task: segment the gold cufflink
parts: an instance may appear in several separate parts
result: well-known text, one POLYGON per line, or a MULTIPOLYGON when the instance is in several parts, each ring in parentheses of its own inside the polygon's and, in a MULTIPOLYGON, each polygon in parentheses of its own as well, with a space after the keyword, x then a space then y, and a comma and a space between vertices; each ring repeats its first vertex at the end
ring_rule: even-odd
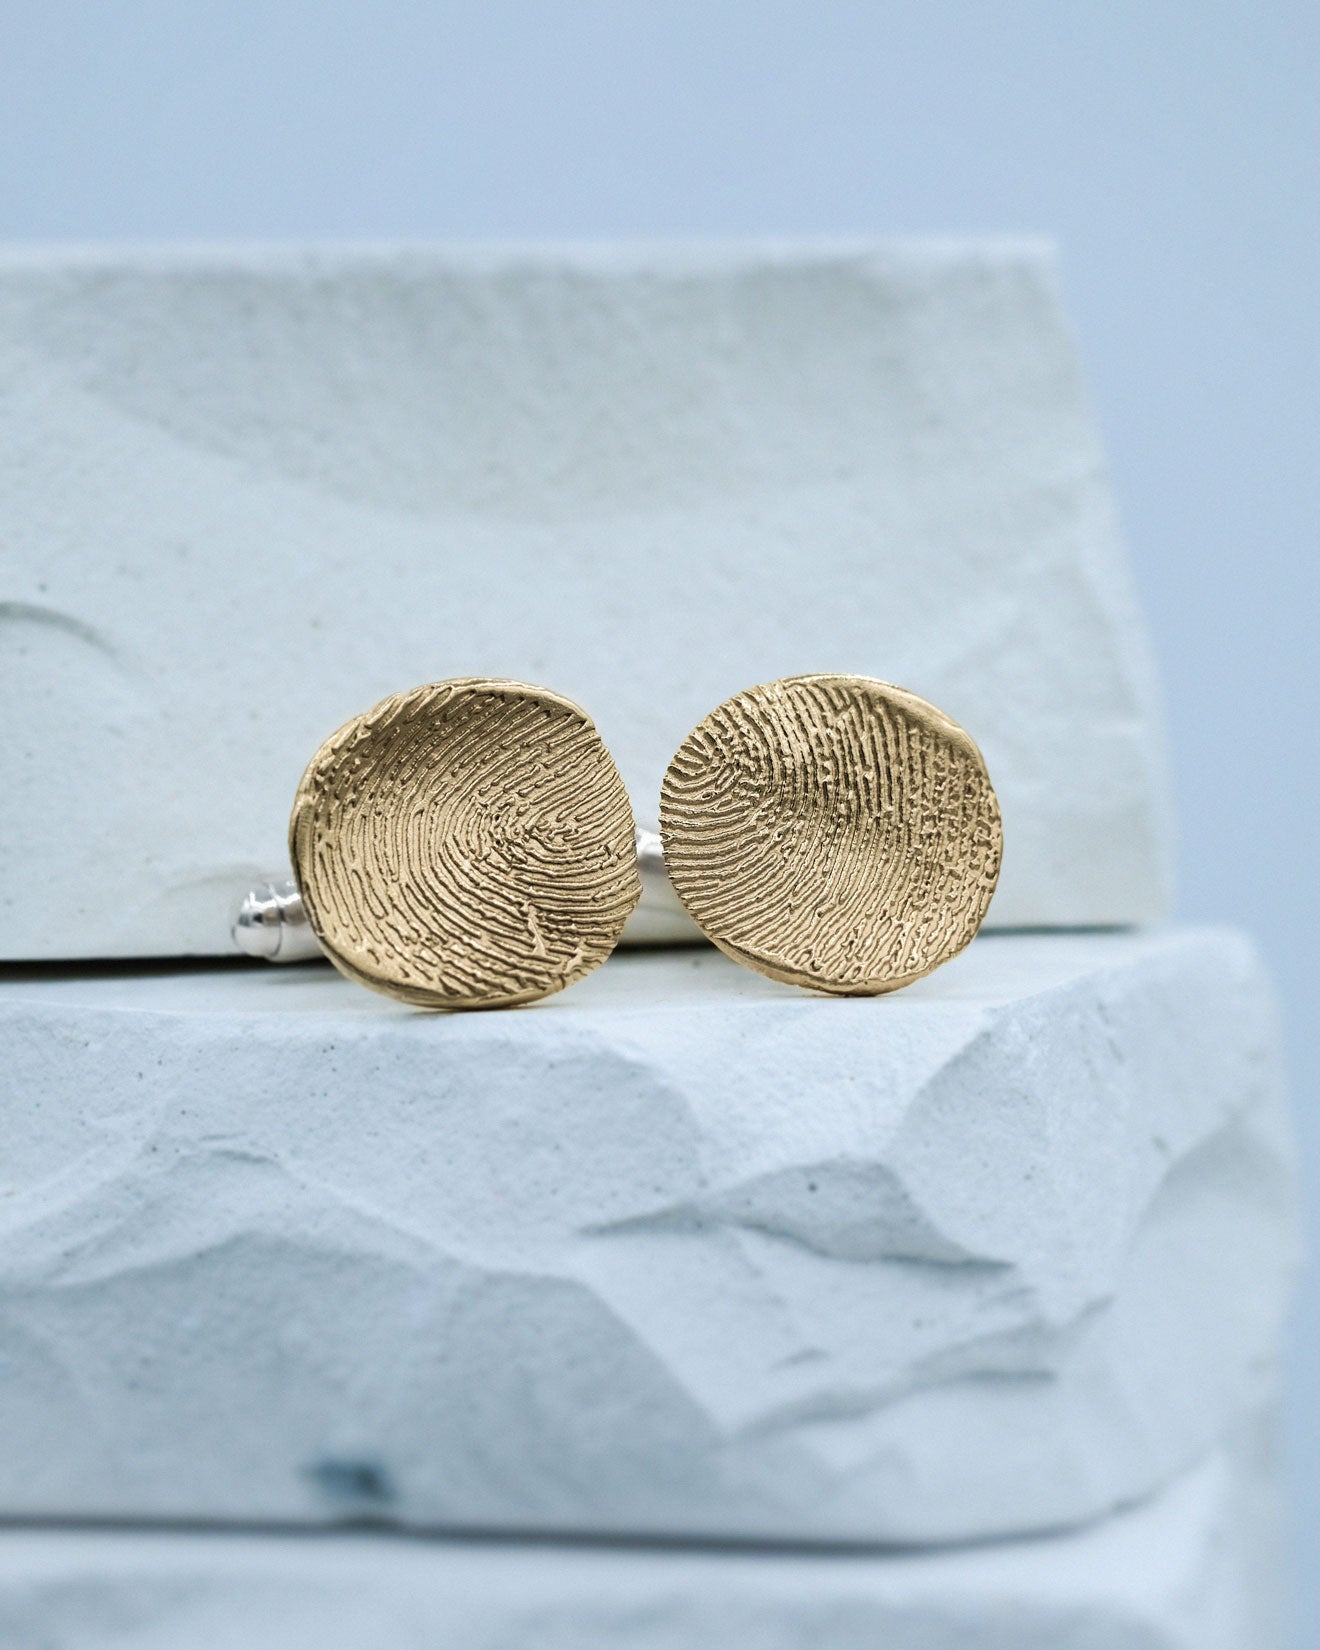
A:
POLYGON ((807 675, 783 679, 738 693, 710 713, 681 744, 664 778, 659 817, 667 867, 678 897, 703 932, 734 960, 779 981, 846 996, 894 991, 926 975, 965 948, 980 927, 996 885, 1003 853, 1000 811, 981 753, 967 732, 927 701, 887 683, 852 675, 807 675))
POLYGON ((239 945, 252 954, 279 955, 287 938, 302 955, 319 947, 348 978, 413 1005, 442 1010, 511 1006, 547 996, 586 976, 611 953, 641 892, 632 814, 620 774, 588 714, 571 701, 546 689, 510 681, 469 678, 436 683, 389 697, 327 739, 314 755, 297 788, 288 831, 295 890, 275 884, 248 896, 234 932, 239 945), (297 940, 303 917, 318 946, 297 940))
POLYGON ((675 938, 674 914, 682 909, 729 957, 778 981, 842 995, 896 991, 962 951, 982 924, 1003 858, 1000 813, 983 758, 967 732, 923 698, 867 677, 824 674, 787 678, 736 694, 701 721, 674 755, 661 789, 661 837, 637 827, 617 769, 586 712, 558 694, 517 682, 461 678, 393 696, 339 730, 316 752, 297 790, 288 835, 295 878, 251 890, 239 911, 234 938, 247 953, 282 961, 322 952, 352 979, 413 1004, 436 1009, 510 1006, 548 995, 592 972, 612 951, 644 889, 654 938, 675 938))

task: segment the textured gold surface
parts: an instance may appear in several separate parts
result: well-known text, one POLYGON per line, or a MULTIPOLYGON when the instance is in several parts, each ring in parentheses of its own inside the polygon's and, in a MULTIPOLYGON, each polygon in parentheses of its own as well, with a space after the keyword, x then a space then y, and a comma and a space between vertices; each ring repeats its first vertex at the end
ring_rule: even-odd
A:
POLYGON ((995 887, 1003 848, 999 809, 981 754, 967 733, 925 700, 887 684, 856 676, 811 674, 745 690, 718 707, 684 741, 666 773, 661 800, 661 827, 669 873, 684 905, 709 937, 731 957, 777 980, 842 994, 875 994, 899 988, 931 971, 966 946, 979 927, 995 887))
POLYGON ((619 773, 589 717, 572 702, 541 688, 505 681, 462 679, 422 687, 387 699, 340 730, 318 750, 299 785, 290 822, 290 857, 311 924, 335 965, 360 983, 422 1007, 469 1008, 511 1005, 549 995, 588 974, 611 952, 640 893, 631 810, 619 773))

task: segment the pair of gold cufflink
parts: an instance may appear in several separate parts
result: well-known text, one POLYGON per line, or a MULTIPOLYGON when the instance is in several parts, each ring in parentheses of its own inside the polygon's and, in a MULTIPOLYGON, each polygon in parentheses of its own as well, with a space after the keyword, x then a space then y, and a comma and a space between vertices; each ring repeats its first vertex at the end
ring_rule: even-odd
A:
MULTIPOLYGON (((510 681, 464 677, 392 696, 341 728, 318 749, 297 788, 288 840, 298 895, 322 950, 349 978, 418 1006, 449 1009, 509 1006, 542 998, 586 976, 612 952, 641 893, 634 819, 623 781, 591 719, 581 707, 550 690, 510 681)), ((823 674, 787 678, 738 693, 709 714, 683 741, 665 774, 659 806, 664 862, 674 890, 696 925, 731 958, 775 979, 836 994, 867 995, 897 990, 961 951, 979 929, 997 880, 1003 848, 999 808, 981 753, 964 729, 917 695, 867 677, 823 674)))

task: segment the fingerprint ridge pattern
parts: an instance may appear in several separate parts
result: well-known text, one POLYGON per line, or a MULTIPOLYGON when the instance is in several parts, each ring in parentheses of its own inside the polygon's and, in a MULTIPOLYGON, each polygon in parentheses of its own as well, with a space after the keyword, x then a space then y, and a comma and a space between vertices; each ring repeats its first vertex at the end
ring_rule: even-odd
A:
POLYGON ((979 750, 966 732, 928 702, 889 684, 854 676, 815 675, 791 678, 745 690, 718 707, 684 741, 666 773, 661 799, 661 827, 669 873, 684 906, 713 941, 736 959, 779 980, 842 994, 875 994, 907 985, 955 955, 974 937, 993 895, 1003 853, 999 807, 979 750))
POLYGON ((506 1006, 543 997, 582 978, 610 954, 639 895, 632 814, 621 778, 590 718, 570 700, 527 684, 471 678, 433 684, 392 696, 342 727, 316 752, 297 790, 289 831, 291 860, 312 925, 334 964, 358 982, 420 1006, 446 1008, 506 1006))

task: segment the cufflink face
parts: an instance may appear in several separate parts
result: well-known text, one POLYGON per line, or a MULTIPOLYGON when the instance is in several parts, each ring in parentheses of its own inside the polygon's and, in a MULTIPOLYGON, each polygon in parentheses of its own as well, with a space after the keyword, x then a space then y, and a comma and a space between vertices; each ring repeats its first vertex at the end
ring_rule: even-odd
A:
POLYGON ((588 715, 573 702, 542 688, 501 680, 459 679, 396 694, 342 727, 317 750, 298 787, 288 831, 292 865, 309 921, 332 962, 357 982, 421 1007, 448 1008, 506 1007, 552 994, 592 971, 613 949, 640 894, 631 810, 619 772, 588 715))
POLYGON ((908 985, 957 954, 976 934, 993 894, 1003 854, 999 806, 978 747, 964 730, 928 702, 890 684, 847 674, 791 677, 739 693, 711 712, 685 740, 670 764, 661 793, 661 829, 669 874, 684 906, 711 940, 734 959, 776 980, 843 995, 875 995, 908 985))

